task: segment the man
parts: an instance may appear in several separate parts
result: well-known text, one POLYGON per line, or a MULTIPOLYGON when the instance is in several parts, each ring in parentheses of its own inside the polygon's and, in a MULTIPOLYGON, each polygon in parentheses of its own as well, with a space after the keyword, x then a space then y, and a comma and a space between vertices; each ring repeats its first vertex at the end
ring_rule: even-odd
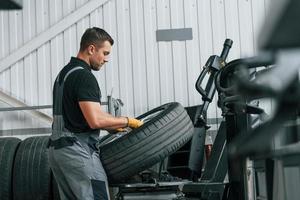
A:
POLYGON ((92 70, 98 71, 107 62, 114 41, 108 33, 99 28, 94 27, 86 30, 81 39, 79 52, 76 57, 72 57, 70 61, 60 72, 56 79, 53 90, 53 118, 52 133, 49 143, 49 162, 58 186, 60 196, 62 200, 68 199, 72 200, 99 199, 104 200, 109 199, 107 180, 106 174, 99 158, 98 150, 95 145, 97 143, 100 129, 111 130, 119 130, 125 127, 137 128, 142 125, 142 122, 134 118, 122 117, 115 117, 101 110, 101 93, 97 81, 91 71, 92 70))

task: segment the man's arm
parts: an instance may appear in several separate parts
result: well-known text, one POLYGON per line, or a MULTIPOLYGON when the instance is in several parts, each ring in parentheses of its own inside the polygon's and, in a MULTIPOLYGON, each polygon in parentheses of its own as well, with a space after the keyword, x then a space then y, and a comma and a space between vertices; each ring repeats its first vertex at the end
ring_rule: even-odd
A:
POLYGON ((83 101, 79 101, 79 105, 84 116, 89 126, 93 129, 101 129, 114 130, 118 128, 122 128, 127 126, 128 124, 128 118, 126 117, 115 117, 103 111, 102 112, 101 106, 99 102, 83 101))

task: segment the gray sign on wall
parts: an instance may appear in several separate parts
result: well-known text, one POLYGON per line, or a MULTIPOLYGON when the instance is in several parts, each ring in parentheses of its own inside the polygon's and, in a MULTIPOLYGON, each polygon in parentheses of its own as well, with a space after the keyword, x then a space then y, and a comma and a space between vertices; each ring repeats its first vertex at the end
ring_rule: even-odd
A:
POLYGON ((192 32, 192 28, 182 28, 180 29, 165 29, 157 30, 156 33, 156 40, 159 41, 179 41, 192 40, 193 38, 192 32))

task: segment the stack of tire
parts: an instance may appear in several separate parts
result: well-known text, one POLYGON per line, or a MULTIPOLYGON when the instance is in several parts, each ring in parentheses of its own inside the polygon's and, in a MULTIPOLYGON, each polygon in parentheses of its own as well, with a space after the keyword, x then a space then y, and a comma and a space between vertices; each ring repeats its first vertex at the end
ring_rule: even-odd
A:
MULTIPOLYGON (((140 119, 144 119, 155 114, 142 126, 117 139, 110 141, 110 136, 106 136, 106 143, 101 146, 100 156, 104 167, 106 170, 110 183, 119 183, 159 162, 182 147, 185 143, 189 141, 193 133, 193 125, 184 108, 178 103, 168 103, 152 110, 138 117, 140 119)), ((38 137, 31 137, 22 141, 16 138, 0 138, 0 199, 3 200, 55 200, 59 199, 57 187, 53 176, 49 167, 47 145, 49 138, 48 136, 40 136, 38 137)))
POLYGON ((14 162, 14 158, 16 153, 17 147, 18 147, 21 140, 20 140, 16 138, 1 138, 0 141, 0 175, 1 173, 0 180, 0 199, 7 200, 8 200, 12 199, 12 178, 14 162))
POLYGON ((0 138, 0 171, 1 175, 0 182, 0 200, 23 200, 36 199, 43 200, 58 199, 53 197, 52 181, 54 181, 49 167, 48 159, 47 144, 50 137, 44 136, 39 137, 31 137, 22 141, 16 138, 0 138))

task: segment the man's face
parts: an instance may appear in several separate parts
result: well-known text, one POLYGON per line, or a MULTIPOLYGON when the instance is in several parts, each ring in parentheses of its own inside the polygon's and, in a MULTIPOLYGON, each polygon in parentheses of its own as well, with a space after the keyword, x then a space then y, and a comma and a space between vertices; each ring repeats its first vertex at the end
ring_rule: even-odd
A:
POLYGON ((101 47, 97 47, 95 46, 91 52, 90 61, 90 65, 92 69, 92 70, 99 71, 102 66, 107 62, 108 62, 109 55, 111 51, 111 47, 112 47, 109 41, 106 41, 102 43, 101 47))

